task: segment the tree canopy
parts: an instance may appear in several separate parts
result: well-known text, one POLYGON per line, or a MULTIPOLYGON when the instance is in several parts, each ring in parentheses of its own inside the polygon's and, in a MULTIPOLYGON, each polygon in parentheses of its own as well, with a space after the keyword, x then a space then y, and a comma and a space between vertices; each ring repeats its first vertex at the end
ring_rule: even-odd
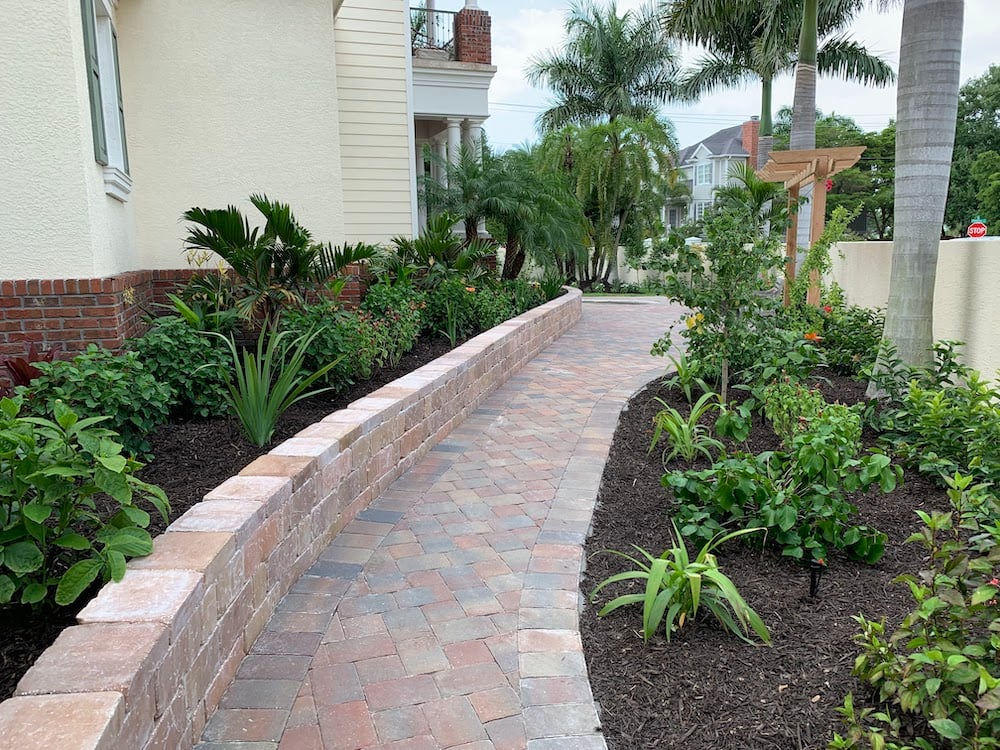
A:
POLYGON ((638 121, 656 114, 659 107, 670 97, 677 66, 676 51, 661 29, 659 14, 653 4, 619 15, 614 0, 606 6, 590 0, 581 0, 572 4, 565 22, 567 38, 562 49, 541 54, 530 59, 526 72, 531 83, 547 85, 554 92, 555 104, 539 116, 539 123, 544 133, 568 125, 582 125, 612 121, 624 116, 638 121))
POLYGON ((970 80, 960 88, 954 149, 945 222, 950 233, 962 231, 977 214, 985 219, 990 218, 996 223, 1000 220, 1000 206, 996 200, 1000 189, 993 186, 1000 178, 990 166, 993 162, 989 152, 1000 153, 1000 65, 992 65, 982 76, 970 80))

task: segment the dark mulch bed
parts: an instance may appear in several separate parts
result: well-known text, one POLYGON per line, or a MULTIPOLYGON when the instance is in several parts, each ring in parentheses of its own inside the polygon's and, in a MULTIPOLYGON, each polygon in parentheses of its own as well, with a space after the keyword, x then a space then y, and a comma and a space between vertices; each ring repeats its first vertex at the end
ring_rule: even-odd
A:
MULTIPOLYGON (((667 643, 661 632, 646 645, 641 638, 641 607, 623 608, 603 618, 596 617, 597 607, 587 604, 581 617, 584 650, 609 747, 615 750, 682 748, 689 750, 821 750, 841 724, 835 710, 849 691, 866 692, 850 672, 858 650, 851 640, 859 626, 850 618, 860 613, 895 627, 913 606, 906 586, 891 582, 899 573, 916 571, 923 562, 919 546, 902 543, 919 526, 914 510, 948 508, 945 493, 929 479, 909 471, 902 486, 887 496, 875 490, 853 499, 862 522, 885 531, 889 537, 885 558, 873 567, 832 554, 816 600, 809 597, 809 570, 786 558, 733 543, 718 550, 722 568, 770 628, 773 646, 749 646, 704 617, 686 626, 667 643)), ((658 396, 683 412, 684 398, 654 382, 632 399, 620 421, 602 481, 592 534, 587 544, 587 571, 581 587, 585 594, 608 575, 624 570, 621 559, 602 550, 631 551, 634 543, 657 555, 671 545, 668 512, 671 503, 660 481, 664 470, 658 453, 648 455, 652 416, 661 408, 652 398, 658 396)), ((833 378, 821 387, 827 399, 851 404, 863 397, 864 387, 847 379, 833 378)), ((766 424, 757 420, 748 446, 754 453, 779 447, 777 439, 766 424)), ((602 604, 614 595, 610 589, 600 593, 602 604)), ((671 468, 688 468, 677 462, 671 468)))
MULTIPOLYGON (((423 337, 395 368, 387 368, 339 393, 326 393, 296 404, 282 416, 271 444, 261 448, 248 443, 241 433, 238 422, 225 418, 167 424, 157 429, 150 438, 154 460, 141 471, 141 478, 163 488, 171 503, 171 521, 200 501, 205 494, 277 444, 336 410, 450 351, 449 341, 439 337, 423 337)), ((0 608, 0 629, 3 639, 0 649, 0 701, 11 696, 19 680, 35 660, 56 638, 63 629, 74 624, 77 613, 94 592, 82 596, 75 606, 53 610, 34 610, 24 607, 0 608)), ((154 513, 149 532, 155 535, 163 531, 167 524, 154 513)))

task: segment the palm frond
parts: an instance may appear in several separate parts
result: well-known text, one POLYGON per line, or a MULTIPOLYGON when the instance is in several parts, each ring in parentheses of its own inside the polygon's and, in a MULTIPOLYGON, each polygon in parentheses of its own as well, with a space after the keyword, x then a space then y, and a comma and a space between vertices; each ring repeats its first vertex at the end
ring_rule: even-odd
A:
POLYGON ((817 64, 818 72, 823 75, 830 75, 868 85, 885 86, 895 81, 896 75, 891 66, 881 58, 871 53, 862 45, 844 36, 839 36, 824 41, 817 53, 817 64))

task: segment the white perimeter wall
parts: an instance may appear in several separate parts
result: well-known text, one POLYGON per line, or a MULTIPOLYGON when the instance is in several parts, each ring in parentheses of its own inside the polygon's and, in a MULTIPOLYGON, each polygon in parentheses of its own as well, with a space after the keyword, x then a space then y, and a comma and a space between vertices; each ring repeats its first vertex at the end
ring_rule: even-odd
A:
POLYGON ((256 191, 290 204, 298 220, 320 241, 343 242, 343 189, 341 179, 333 5, 329 0, 241 0, 237 2, 206 2, 202 0, 119 0, 118 36, 131 170, 133 175, 140 268, 184 268, 182 212, 193 206, 220 208, 235 203, 252 216, 258 216, 246 198, 256 191))
POLYGON ((133 252, 134 228, 131 203, 121 203, 104 193, 103 168, 94 161, 94 155, 79 0, 47 0, 43 2, 4 2, 0 30, 0 176, 4 185, 0 201, 0 279, 45 278, 83 278, 139 268, 133 252))
POLYGON ((412 108, 409 101, 411 54, 408 4, 397 0, 345 0, 336 16, 336 55, 340 106, 339 123, 342 152, 345 234, 348 241, 383 242, 396 235, 412 235, 415 221, 415 161, 412 108))
MULTIPOLYGON (((934 338, 965 341, 964 362, 989 378, 995 378, 1000 367, 1000 338, 996 335, 1000 321, 1000 308, 996 305, 1000 294, 1000 238, 988 238, 980 240, 949 240, 940 243, 936 276, 934 310, 934 338)), ((831 277, 844 288, 849 302, 868 307, 886 308, 888 302, 892 247, 892 242, 839 243, 839 253, 834 251, 831 277)))

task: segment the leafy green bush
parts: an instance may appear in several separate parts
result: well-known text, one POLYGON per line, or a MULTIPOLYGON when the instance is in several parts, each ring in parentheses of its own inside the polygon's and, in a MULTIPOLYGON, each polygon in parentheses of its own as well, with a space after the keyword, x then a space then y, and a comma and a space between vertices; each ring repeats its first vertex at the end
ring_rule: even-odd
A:
MULTIPOLYGON (((793 436, 807 429, 810 420, 821 413, 827 404, 819 390, 808 388, 788 377, 774 381, 763 388, 764 413, 776 433, 786 445, 790 444, 793 436)), ((860 435, 860 420, 858 420, 858 432, 860 435)))
POLYGON ((922 529, 907 540, 921 545, 927 554, 927 568, 915 575, 902 575, 896 580, 907 584, 917 606, 889 638, 885 638, 885 624, 856 617, 862 629, 856 640, 863 651, 855 662, 854 674, 875 687, 880 708, 855 711, 853 697, 849 695, 840 711, 847 725, 846 737, 835 736, 829 747, 838 749, 878 747, 900 749, 914 746, 900 744, 901 716, 913 717, 929 726, 926 738, 915 739, 914 747, 971 750, 1000 747, 1000 620, 997 616, 1000 582, 995 572, 1000 562, 1000 525, 993 496, 990 517, 981 516, 987 488, 982 485, 972 486, 973 477, 956 474, 948 479, 948 495, 953 509, 947 512, 917 512, 923 523, 922 529))
POLYGON ((168 388, 170 393, 168 405, 172 416, 183 418, 192 416, 205 417, 220 416, 227 412, 226 400, 225 369, 230 360, 224 345, 216 338, 208 336, 192 327, 183 318, 171 316, 156 319, 150 329, 144 336, 131 340, 127 346, 135 352, 147 371, 168 388))
POLYGON ((477 332, 488 330, 519 314, 516 308, 513 290, 508 286, 500 286, 496 288, 484 287, 476 290, 473 296, 472 304, 477 332))
POLYGON ((448 278, 427 291, 425 324, 430 332, 443 334, 452 340, 453 344, 459 340, 479 331, 475 299, 477 288, 469 285, 460 278, 448 278))
POLYGON ((748 642, 751 629, 765 643, 770 643, 770 634, 760 617, 747 604, 730 579, 721 572, 713 550, 724 542, 757 531, 750 529, 716 535, 702 546, 694 560, 690 558, 685 542, 674 525, 674 536, 679 542, 656 558, 641 548, 635 547, 644 560, 616 551, 611 552, 631 562, 636 568, 609 577, 596 586, 590 595, 592 602, 604 587, 623 581, 636 580, 644 582, 644 592, 624 594, 607 603, 598 613, 603 616, 621 607, 633 604, 643 604, 643 637, 647 642, 662 625, 668 642, 672 633, 688 622, 694 622, 701 605, 705 606, 722 626, 748 642))
POLYGON ((412 349, 419 337, 423 327, 424 311, 426 306, 424 293, 406 284, 376 284, 368 289, 361 306, 361 310, 370 314, 370 324, 375 328, 375 336, 381 344, 374 363, 381 366, 396 366, 404 354, 412 349))
POLYGON ((118 581, 124 576, 127 556, 147 555, 153 550, 148 532, 149 514, 134 504, 137 500, 149 502, 166 521, 169 507, 162 490, 139 480, 133 474, 142 465, 123 455, 114 431, 98 426, 106 417, 80 418, 60 400, 53 403, 54 420, 19 415, 20 401, 3 398, 0 402, 0 605, 16 600, 26 604, 37 604, 52 598, 57 605, 71 604, 96 578, 118 581), (108 517, 100 515, 94 497, 101 492, 117 509, 108 517))
POLYGON ((287 332, 294 338, 313 333, 313 338, 303 360, 303 371, 316 372, 331 362, 336 362, 335 366, 326 371, 320 382, 338 391, 371 374, 374 368, 376 354, 369 329, 359 314, 342 310, 335 304, 326 301, 297 308, 287 308, 282 318, 282 330, 287 332))
POLYGON ((835 374, 856 376, 874 365, 883 334, 884 324, 884 314, 880 311, 854 306, 840 308, 829 305, 822 309, 827 313, 822 323, 822 339, 821 348, 825 356, 827 364, 835 374))
POLYGON ((147 453, 151 448, 145 436, 168 419, 171 391, 167 384, 161 383, 145 366, 136 352, 127 352, 119 355, 91 344, 86 351, 71 359, 36 363, 41 373, 29 386, 17 388, 17 394, 23 397, 25 410, 36 417, 54 413, 56 401, 60 401, 81 417, 108 416, 107 427, 119 435, 126 452, 134 455, 147 453))
POLYGON ((886 437, 892 442, 893 450, 925 471, 949 475, 957 471, 974 475, 978 481, 1000 482, 1000 392, 974 372, 969 372, 964 384, 922 385, 913 379, 901 403, 886 420, 886 437))
POLYGON ((766 541, 794 559, 802 559, 808 554, 815 560, 826 560, 828 545, 845 550, 850 557, 874 564, 884 553, 885 535, 869 527, 853 525, 849 521, 858 509, 846 500, 845 493, 879 484, 884 493, 893 490, 901 477, 901 470, 891 465, 889 457, 876 453, 857 458, 860 429, 857 415, 833 404, 810 422, 807 430, 794 434, 788 450, 727 458, 704 470, 667 473, 663 478, 664 485, 672 489, 680 505, 677 512, 683 536, 706 541, 728 526, 767 529, 766 541))

